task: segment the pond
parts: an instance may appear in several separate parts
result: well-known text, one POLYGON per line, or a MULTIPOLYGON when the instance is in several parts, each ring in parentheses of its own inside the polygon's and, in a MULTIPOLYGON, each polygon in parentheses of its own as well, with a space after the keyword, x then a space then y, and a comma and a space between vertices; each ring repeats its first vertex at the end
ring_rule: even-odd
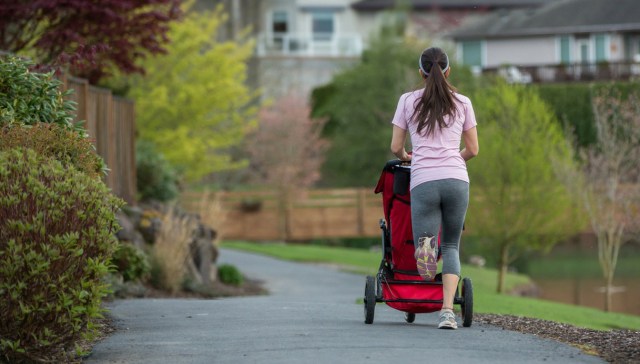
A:
MULTIPOLYGON (((603 279, 585 278, 539 278, 534 280, 539 289, 539 293, 538 298, 547 300, 596 308, 601 310, 604 309, 605 296, 604 291, 605 282, 603 279)), ((636 278, 620 278, 614 280, 614 293, 612 297, 612 304, 611 311, 628 314, 640 315, 640 279, 636 278)))

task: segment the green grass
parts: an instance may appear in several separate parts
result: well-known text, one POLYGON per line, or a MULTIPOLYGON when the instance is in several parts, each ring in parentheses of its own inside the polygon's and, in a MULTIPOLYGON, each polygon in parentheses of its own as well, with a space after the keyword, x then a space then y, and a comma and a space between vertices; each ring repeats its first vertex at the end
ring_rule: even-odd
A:
MULTIPOLYGON (((496 293, 497 270, 462 265, 462 276, 472 278, 474 293, 474 312, 481 313, 507 314, 548 320, 566 323, 581 327, 603 330, 623 328, 627 329, 640 330, 640 316, 604 312, 596 309, 535 299, 496 293)), ((334 264, 340 266, 343 270, 364 275, 374 275, 379 267, 381 257, 380 253, 361 249, 312 245, 296 245, 280 243, 257 243, 230 241, 222 243, 222 247, 266 255, 285 260, 308 263, 317 263, 334 264)), ((516 274, 508 274, 505 284, 507 290, 531 282, 527 276, 516 274)))

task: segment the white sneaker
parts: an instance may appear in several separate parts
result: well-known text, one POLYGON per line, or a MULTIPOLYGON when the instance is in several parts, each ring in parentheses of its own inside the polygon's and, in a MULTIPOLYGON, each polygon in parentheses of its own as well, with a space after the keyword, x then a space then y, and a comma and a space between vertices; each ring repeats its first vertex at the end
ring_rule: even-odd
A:
POLYGON ((442 310, 440 313, 439 319, 439 323, 438 328, 441 329, 457 329, 457 323, 455 318, 455 314, 450 310, 442 310))

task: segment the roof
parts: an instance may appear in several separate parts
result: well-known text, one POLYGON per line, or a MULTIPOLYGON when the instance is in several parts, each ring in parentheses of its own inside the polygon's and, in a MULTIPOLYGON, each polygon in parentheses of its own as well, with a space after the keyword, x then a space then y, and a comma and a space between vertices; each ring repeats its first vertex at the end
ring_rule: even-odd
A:
MULTIPOLYGON (((406 2, 414 9, 459 9, 463 8, 468 9, 491 9, 504 8, 535 7, 555 1, 553 0, 413 0, 406 2)), ((371 11, 387 9, 397 6, 397 0, 362 0, 352 4, 352 8, 358 11, 371 11)))
POLYGON ((640 0, 561 0, 537 8, 506 11, 497 11, 480 21, 461 28, 451 33, 451 37, 455 39, 478 39, 560 34, 590 33, 597 32, 631 31, 640 30, 640 0))

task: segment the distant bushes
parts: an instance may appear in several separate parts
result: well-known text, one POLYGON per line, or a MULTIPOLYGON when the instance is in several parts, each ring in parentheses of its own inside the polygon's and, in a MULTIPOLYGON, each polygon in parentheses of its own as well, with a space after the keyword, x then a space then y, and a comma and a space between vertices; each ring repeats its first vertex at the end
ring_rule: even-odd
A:
POLYGON ((175 198, 178 193, 178 182, 177 173, 169 163, 155 148, 152 143, 141 140, 136 143, 137 190, 141 201, 146 201, 153 200, 163 202, 169 201, 175 198))
POLYGON ((39 155, 31 149, 18 148, 0 152, 0 244, 0 348, 3 358, 10 361, 66 361, 81 349, 76 346, 80 339, 91 339, 96 332, 96 320, 101 317, 101 298, 107 294, 107 287, 101 280, 108 270, 108 261, 117 246, 114 233, 118 230, 114 212, 122 205, 122 201, 112 196, 106 186, 99 180, 81 172, 72 165, 65 166, 53 158, 39 155))
POLYGON ((601 89, 604 87, 611 87, 625 96, 634 91, 640 92, 640 83, 634 82, 630 82, 624 83, 621 82, 617 83, 574 83, 552 84, 540 84, 531 86, 538 90, 540 96, 546 103, 550 105, 558 118, 562 122, 566 122, 568 127, 572 128, 575 133, 577 141, 581 146, 585 146, 594 143, 596 139, 596 131, 594 121, 591 96, 594 90, 601 89))

